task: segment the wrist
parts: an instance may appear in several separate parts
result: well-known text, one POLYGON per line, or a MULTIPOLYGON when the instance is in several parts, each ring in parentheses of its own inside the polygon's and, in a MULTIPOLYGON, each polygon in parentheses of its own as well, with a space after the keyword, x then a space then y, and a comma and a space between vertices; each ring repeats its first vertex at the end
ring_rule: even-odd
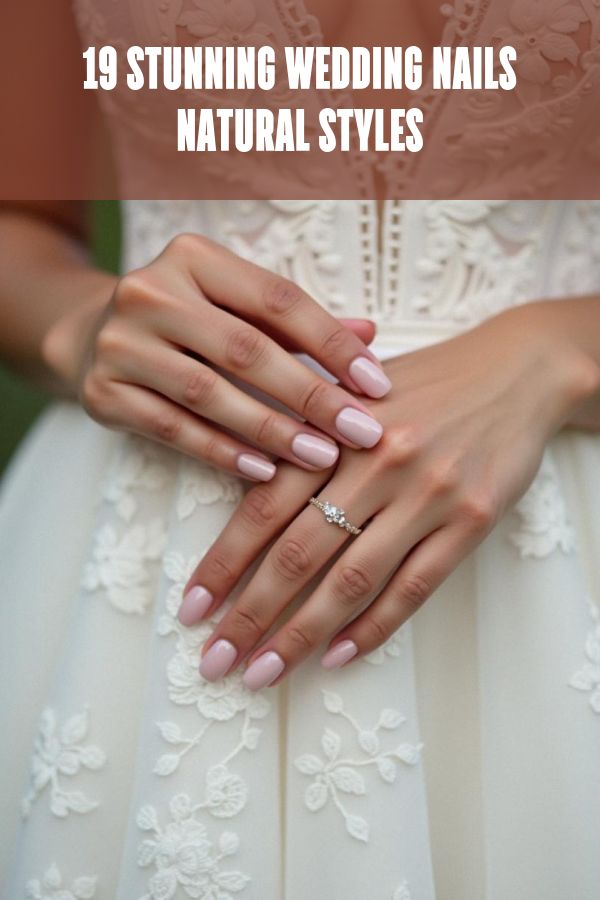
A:
POLYGON ((579 322, 576 309, 566 300, 564 304, 559 300, 542 300, 523 304, 500 313, 498 318, 503 317, 510 330, 512 340, 518 345, 524 345, 535 361, 541 393, 536 413, 546 420, 549 438, 573 418, 579 409, 600 392, 600 362, 590 350, 589 327, 579 322))
POLYGON ((54 321, 42 339, 41 354, 43 361, 53 380, 53 387, 59 394, 75 399, 78 395, 79 376, 85 359, 88 353, 91 338, 96 328, 99 318, 110 300, 117 281, 116 277, 103 272, 94 272, 89 281, 82 286, 81 295, 86 297, 54 321))

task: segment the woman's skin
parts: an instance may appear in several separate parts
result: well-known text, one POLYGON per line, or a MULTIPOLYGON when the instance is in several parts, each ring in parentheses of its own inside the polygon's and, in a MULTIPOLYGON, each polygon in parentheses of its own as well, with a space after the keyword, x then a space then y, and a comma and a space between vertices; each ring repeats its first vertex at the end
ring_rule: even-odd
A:
POLYGON ((507 310, 453 339, 392 359, 385 367, 394 387, 388 397, 373 404, 386 430, 380 443, 366 455, 344 448, 334 474, 307 474, 283 465, 271 484, 251 489, 188 582, 179 617, 188 626, 213 613, 273 538, 275 542, 236 602, 224 615, 201 650, 200 673, 209 680, 220 678, 246 660, 245 684, 255 690, 280 681, 325 641, 330 645, 321 662, 332 669, 376 649, 417 610, 466 555, 474 549, 529 486, 539 466, 544 446, 570 419, 592 427, 600 422, 600 297, 532 302, 507 310), (322 512, 307 504, 312 495, 343 508, 352 524, 365 529, 357 538, 324 520, 322 512), (279 618, 310 580, 320 572, 324 574, 312 594, 277 628, 279 618))

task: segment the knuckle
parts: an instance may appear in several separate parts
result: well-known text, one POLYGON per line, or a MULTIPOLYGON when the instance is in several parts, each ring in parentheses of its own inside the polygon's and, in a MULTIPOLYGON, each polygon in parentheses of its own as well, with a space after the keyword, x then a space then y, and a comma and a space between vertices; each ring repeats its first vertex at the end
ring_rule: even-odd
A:
POLYGON ((240 509, 240 513, 244 521, 253 528, 257 527, 262 528, 269 526, 276 517, 277 508, 276 503, 271 491, 268 488, 260 486, 252 489, 248 492, 240 509))
POLYGON ((431 586, 427 579, 423 576, 418 574, 412 574, 402 578, 396 588, 396 596, 401 605, 406 608, 412 613, 419 609, 430 595, 431 591, 431 586))
POLYGON ((229 617, 229 623, 234 630, 241 633, 255 637, 261 636, 265 629, 265 626, 261 619, 260 613, 254 608, 250 604, 246 604, 234 607, 231 611, 229 617))
POLYGON ((325 357, 338 355, 346 346, 348 337, 346 329, 342 326, 337 326, 323 339, 320 350, 325 357))
POLYGON ((385 624, 379 619, 377 615, 368 615, 364 621, 364 627, 366 632, 367 638, 366 644, 370 647, 376 647, 384 643, 389 638, 389 633, 385 624))
POLYGON ((97 334, 95 342, 95 353, 103 358, 112 359, 127 353, 129 349, 127 343, 119 328, 112 323, 103 326, 97 334))
POLYGON ((315 645, 315 641, 304 626, 293 625, 289 625, 286 631, 286 636, 290 643, 301 653, 310 652, 315 645))
POLYGON ((183 400, 185 404, 197 407, 206 407, 214 397, 216 387, 218 378, 215 372, 211 369, 205 366, 197 366, 191 373, 187 373, 185 377, 185 382, 183 390, 183 400))
POLYGON ((333 590, 340 601, 353 604, 357 601, 366 597, 372 591, 372 579, 364 566, 356 565, 342 567, 339 573, 333 590))
POLYGON ((279 277, 274 277, 267 280, 264 291, 264 305, 267 310, 275 315, 281 316, 291 313, 304 300, 304 292, 293 282, 287 279, 279 277))
POLYGON ((415 424, 405 424, 387 428, 377 446, 377 454, 383 461, 385 465, 393 467, 406 465, 414 461, 422 452, 424 445, 423 438, 415 424))
POLYGON ((170 444, 176 442, 180 435, 183 424, 181 417, 175 414, 163 413, 149 418, 147 427, 150 434, 159 441, 170 444))
POLYGON ((493 525, 496 519, 496 508, 494 500, 490 492, 479 491, 478 493, 469 495, 462 500, 459 506, 460 516, 466 520, 470 529, 478 533, 488 531, 493 525))
POLYGON ((209 577, 221 584, 223 583, 228 584, 235 582, 236 576, 228 559, 220 550, 214 549, 209 552, 205 557, 203 561, 203 565, 209 577))
POLYGON ((247 369, 259 363, 266 351, 266 341, 263 335, 256 329, 249 327, 235 329, 227 339, 226 358, 229 364, 238 369, 247 369))
POLYGON ((278 428, 279 418, 278 414, 274 412, 267 412, 261 419, 256 430, 254 437, 254 442, 260 446, 271 447, 274 443, 278 428))
POLYGON ((310 556, 305 542, 299 538, 287 538, 282 541, 279 547, 275 549, 273 560, 273 566, 278 576, 287 581, 293 582, 303 578, 310 571, 311 565, 310 556))
POLYGON ((223 465, 222 443, 221 436, 217 434, 212 434, 205 439, 202 449, 201 456, 204 461, 211 465, 219 467, 223 465))
POLYGON ((324 408, 326 410, 326 400, 329 395, 330 390, 327 384, 321 381, 313 381, 301 399, 299 411, 304 418, 310 421, 315 421, 317 416, 322 416, 324 408))
POLYGON ((153 295, 153 289, 147 267, 132 270, 121 277, 115 289, 113 297, 113 302, 115 309, 121 312, 128 312, 132 307, 136 307, 153 295))
POLYGON ((80 400, 84 408, 89 415, 97 421, 101 422, 106 419, 105 412, 105 405, 106 391, 104 383, 97 375, 94 370, 90 370, 86 375, 83 380, 80 391, 80 400))
POLYGON ((207 248, 209 241, 201 235, 191 232, 183 232, 178 234, 169 241, 166 248, 166 252, 172 255, 181 256, 186 256, 203 251, 207 248))
POLYGON ((455 462, 449 461, 441 461, 430 467, 427 472, 425 478, 425 487, 428 495, 434 497, 447 495, 456 489, 459 484, 459 473, 458 466, 455 462))

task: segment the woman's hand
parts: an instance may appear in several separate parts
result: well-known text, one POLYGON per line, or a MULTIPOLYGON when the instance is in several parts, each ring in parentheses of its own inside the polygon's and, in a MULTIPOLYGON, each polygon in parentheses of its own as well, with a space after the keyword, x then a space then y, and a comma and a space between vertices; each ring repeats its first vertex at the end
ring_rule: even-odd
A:
POLYGON ((372 340, 373 327, 364 321, 345 324, 331 316, 297 286, 196 235, 182 235, 174 239, 154 262, 119 279, 109 304, 94 302, 77 310, 50 330, 45 342, 46 358, 73 384, 86 411, 105 426, 137 432, 231 472, 259 481, 269 481, 277 471, 267 452, 311 471, 329 469, 340 454, 336 440, 348 447, 373 447, 383 430, 369 409, 341 386, 326 380, 303 364, 283 347, 309 354, 350 390, 381 398, 391 386, 380 365, 359 335, 372 340), (251 387, 283 405, 278 409, 245 392, 244 387, 251 387), (242 389, 231 382, 228 376, 243 383, 242 389))
POLYGON ((322 661, 330 669, 375 649, 408 619, 471 550, 487 535, 504 512, 527 489, 539 466, 544 445, 576 408, 600 386, 599 367, 585 355, 538 325, 539 310, 531 312, 524 306, 499 315, 451 340, 396 358, 385 366, 394 391, 376 407, 386 433, 375 449, 366 454, 344 449, 334 475, 302 473, 285 465, 271 484, 252 488, 189 581, 179 617, 188 626, 216 610, 261 551, 279 535, 237 602, 228 610, 203 648, 200 673, 211 681, 224 675, 250 655, 244 681, 252 690, 278 682, 325 640, 335 637, 322 661), (346 530, 326 522, 321 511, 306 503, 313 494, 344 509, 351 524, 365 527, 361 535, 351 540, 346 530), (307 600, 265 641, 265 637, 298 594, 325 566, 325 574, 307 600))

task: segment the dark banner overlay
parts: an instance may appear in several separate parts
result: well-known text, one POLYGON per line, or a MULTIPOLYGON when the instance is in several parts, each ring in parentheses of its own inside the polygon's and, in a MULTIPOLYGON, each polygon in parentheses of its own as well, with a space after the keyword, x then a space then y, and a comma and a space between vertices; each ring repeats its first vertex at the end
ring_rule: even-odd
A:
POLYGON ((138 0, 78 0, 71 30, 55 26, 49 4, 39 1, 39 15, 31 18, 46 34, 29 69, 17 42, 2 58, 2 81, 10 93, 0 188, 0 199, 11 201, 66 199, 299 199, 310 198, 501 199, 600 198, 600 7, 597 0, 459 0, 439 8, 439 2, 356 2, 349 13, 335 0, 315 0, 311 13, 298 0, 138 0))

